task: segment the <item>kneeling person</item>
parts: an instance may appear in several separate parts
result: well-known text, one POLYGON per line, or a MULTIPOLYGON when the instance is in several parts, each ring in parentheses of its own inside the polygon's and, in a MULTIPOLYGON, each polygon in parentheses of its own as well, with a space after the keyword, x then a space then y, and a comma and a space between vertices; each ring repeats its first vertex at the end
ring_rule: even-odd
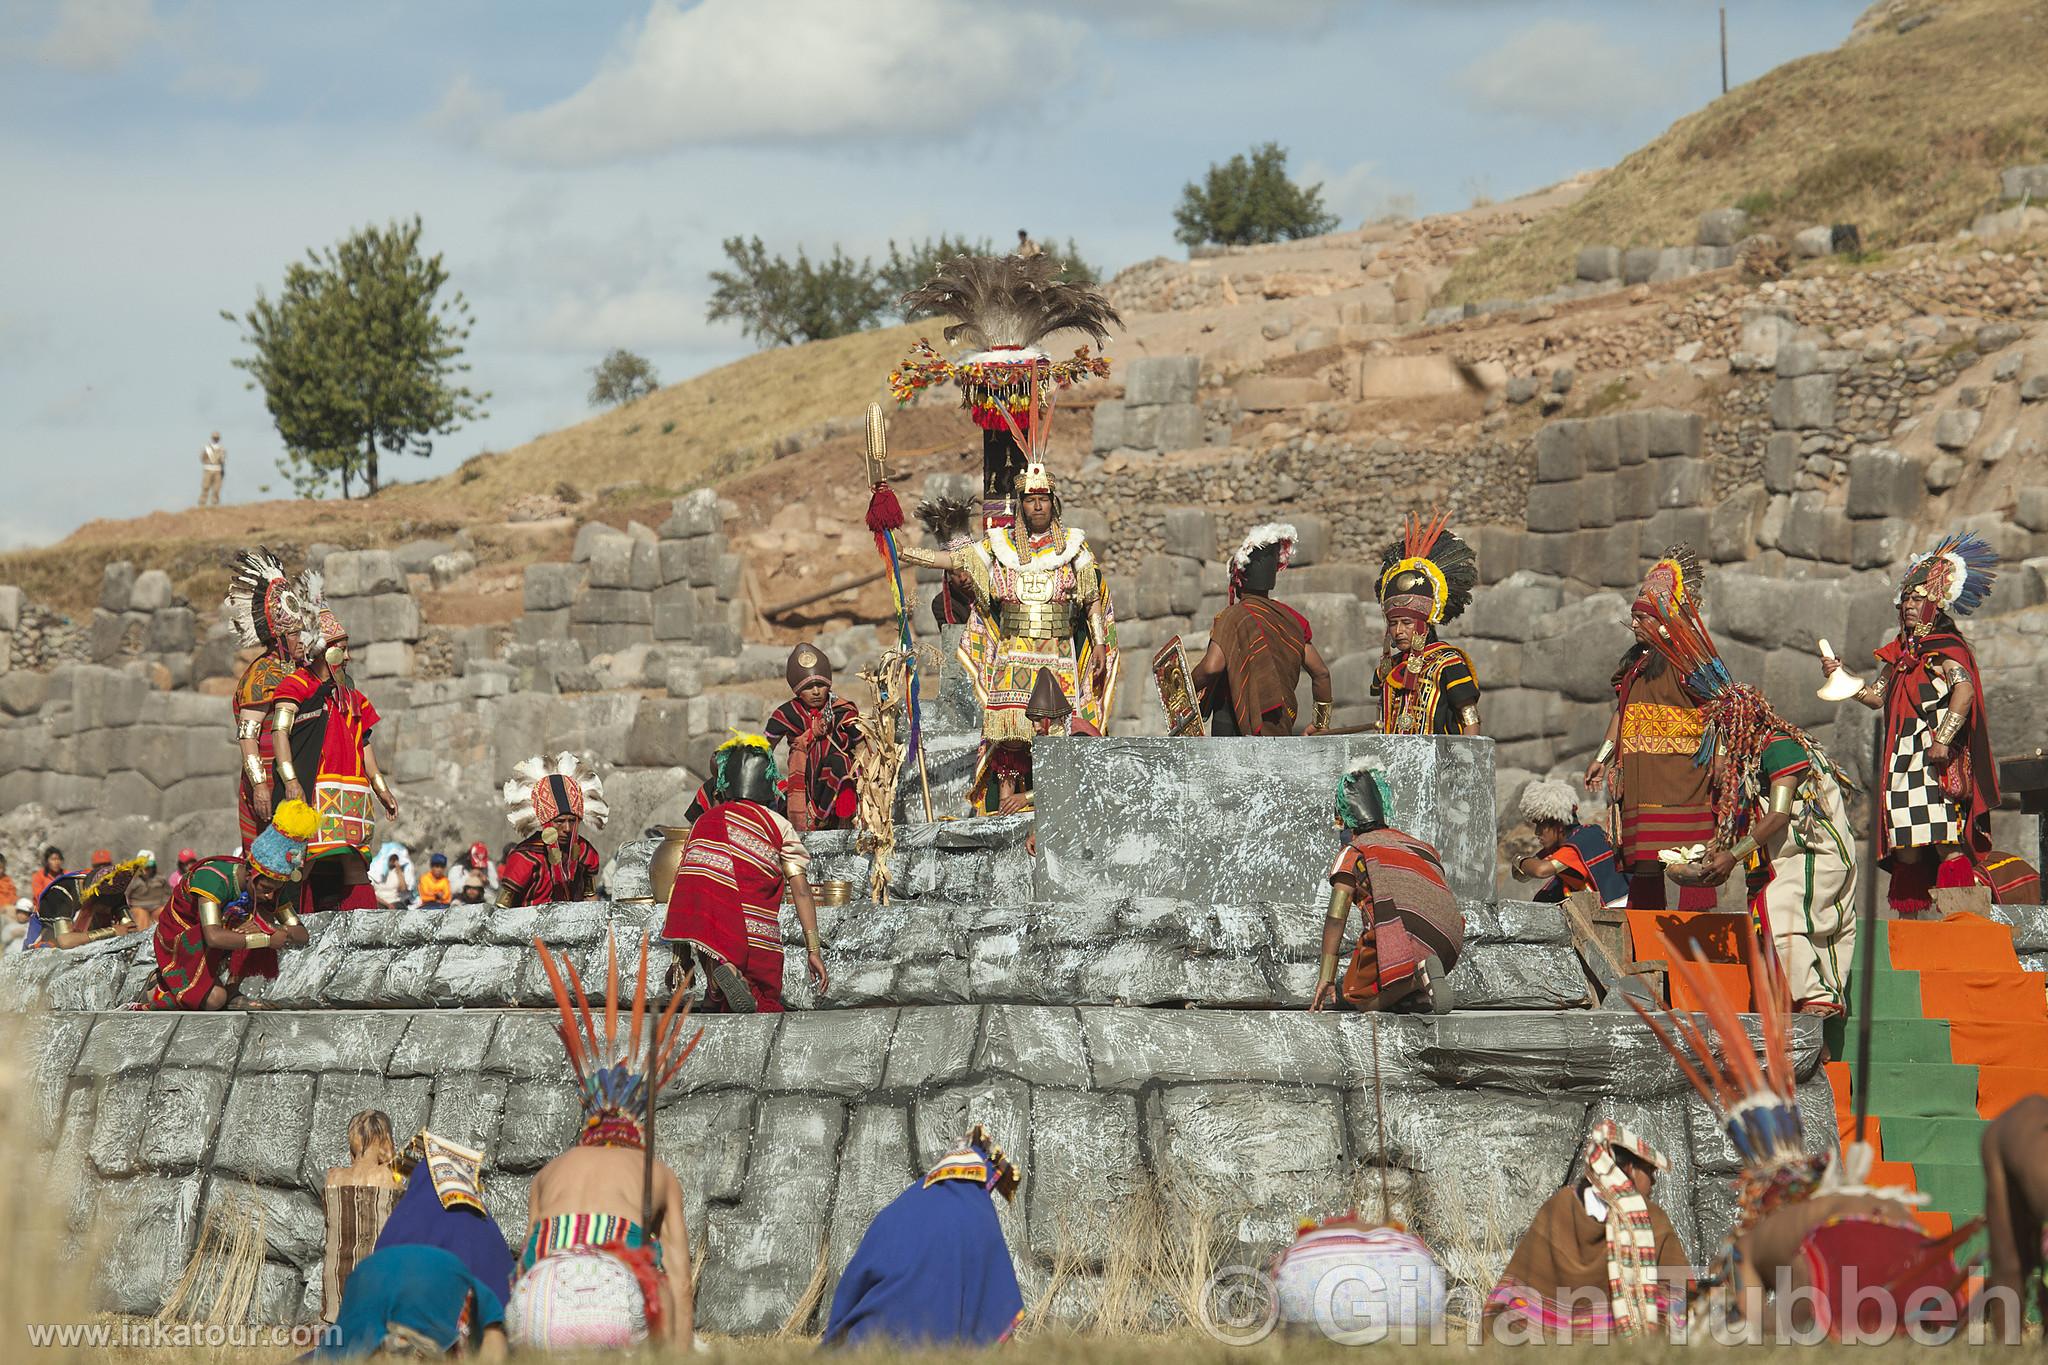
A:
POLYGON ((1391 802, 1379 773, 1360 762, 1339 781, 1336 804, 1336 821, 1350 838, 1328 876, 1332 889, 1323 932, 1320 974, 1310 1010, 1321 1010, 1339 999, 1338 954, 1352 908, 1360 910, 1363 924, 1340 990, 1343 999, 1355 1009, 1448 1012, 1453 1003, 1446 977, 1463 951, 1464 923, 1433 846, 1391 827, 1391 802))
POLYGON ((248 976, 277 977, 280 948, 305 946, 310 938, 292 903, 301 897, 308 843, 319 831, 319 816, 306 804, 288 800, 277 807, 269 827, 252 842, 245 857, 211 857, 200 862, 177 886, 154 928, 155 979, 143 1006, 153 1010, 223 1010, 233 999, 248 976))
POLYGON ((1613 844, 1604 830, 1580 821, 1576 797, 1568 785, 1559 781, 1536 781, 1525 788, 1519 804, 1520 814, 1533 828, 1541 844, 1540 852, 1511 860, 1510 871, 1517 880, 1546 879, 1532 899, 1540 903, 1561 902, 1567 895, 1589 889, 1595 891, 1604 907, 1623 907, 1629 903, 1630 883, 1619 867, 1613 844))
POLYGON ((821 997, 828 989, 815 908, 805 873, 810 856, 790 823, 772 809, 777 776, 771 747, 759 736, 738 736, 722 745, 715 755, 710 809, 693 822, 671 895, 662 937, 676 945, 677 963, 670 980, 680 979, 686 949, 702 962, 709 978, 704 1008, 742 1013, 783 1011, 783 958, 779 912, 785 888, 790 892, 806 940, 808 965, 821 997))

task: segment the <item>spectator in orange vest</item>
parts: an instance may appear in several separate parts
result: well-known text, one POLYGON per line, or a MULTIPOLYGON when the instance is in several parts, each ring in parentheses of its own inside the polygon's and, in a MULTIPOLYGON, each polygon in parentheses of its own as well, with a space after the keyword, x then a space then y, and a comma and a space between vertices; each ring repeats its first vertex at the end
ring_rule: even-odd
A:
POLYGON ((420 877, 418 889, 420 905, 427 907, 445 907, 451 904, 453 896, 452 884, 448 872, 448 861, 445 854, 437 852, 431 855, 429 869, 420 877))

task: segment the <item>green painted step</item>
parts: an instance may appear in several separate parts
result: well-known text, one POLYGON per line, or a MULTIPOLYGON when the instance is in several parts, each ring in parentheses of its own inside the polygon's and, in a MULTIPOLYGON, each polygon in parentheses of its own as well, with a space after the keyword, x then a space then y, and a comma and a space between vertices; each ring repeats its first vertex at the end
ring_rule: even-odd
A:
POLYGON ((1986 1200, 1982 1165, 1973 1161, 1968 1163, 1925 1162, 1914 1165, 1916 1183, 1919 1190, 1929 1196, 1928 1208, 1948 1213, 1958 1225, 1982 1213, 1986 1200))
POLYGON ((1932 1117, 1903 1115, 1884 1119, 1881 1125, 1882 1157, 1889 1161, 1924 1162, 1962 1166, 1979 1164, 1981 1135, 1986 1123, 1979 1117, 1932 1117))
MULTIPOLYGON (((1893 971, 1878 973, 1873 980, 1872 1015, 1874 1020, 1919 1020, 1923 1018, 1922 998, 1918 971, 1893 971)), ((1851 1003, 1861 1003, 1860 986, 1852 979, 1849 984, 1851 1003)))
MULTIPOLYGON (((1895 1117, 1968 1117, 1976 1115, 1978 1078, 1976 1066, 1943 1062, 1890 1064, 1873 1066, 1868 1112, 1883 1119, 1888 1127, 1895 1117)), ((1852 1095, 1854 1082, 1852 1061, 1852 1095)))
MULTIPOLYGON (((1948 1021, 1937 1019, 1889 1019, 1880 1017, 1872 1022, 1872 1059, 1879 1064, 1923 1063, 1928 1064, 1952 1062, 1948 1021)), ((1824 1037, 1832 1058, 1854 1061, 1857 1034, 1846 1018, 1838 1016, 1824 1022, 1824 1037)))

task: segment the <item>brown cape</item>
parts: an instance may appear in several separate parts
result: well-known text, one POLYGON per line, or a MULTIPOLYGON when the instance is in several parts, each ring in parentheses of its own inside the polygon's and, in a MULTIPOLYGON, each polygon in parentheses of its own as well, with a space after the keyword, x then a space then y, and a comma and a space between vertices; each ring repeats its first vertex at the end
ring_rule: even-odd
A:
POLYGON ((1211 637, 1225 657, 1225 684, 1239 735, 1291 735, 1297 715, 1297 692, 1309 637, 1300 617, 1266 597, 1248 596, 1219 613, 1212 624, 1211 637))
MULTIPOLYGON (((1596 1292, 1598 1304, 1608 1305, 1610 1288, 1605 1224, 1593 1219, 1586 1209, 1576 1182, 1556 1192, 1539 1209, 1502 1275, 1548 1299, 1561 1302, 1568 1294, 1581 1296, 1596 1292)), ((1659 1267, 1683 1271, 1691 1264, 1665 1211, 1653 1199, 1647 1201, 1656 1243, 1656 1257, 1659 1267)))

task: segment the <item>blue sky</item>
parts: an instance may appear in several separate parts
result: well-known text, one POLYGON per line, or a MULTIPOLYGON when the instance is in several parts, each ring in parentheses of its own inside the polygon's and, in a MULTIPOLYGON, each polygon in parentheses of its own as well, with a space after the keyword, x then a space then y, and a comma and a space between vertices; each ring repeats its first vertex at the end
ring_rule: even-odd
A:
MULTIPOLYGON (((0 0, 0 345, 0 547, 52 541, 85 519, 186 506, 197 491, 197 447, 218 427, 230 448, 229 501, 283 494, 275 429, 234 368, 238 332, 217 311, 243 308, 299 254, 365 224, 418 213, 474 309, 473 380, 493 392, 488 419, 440 440, 432 458, 385 466, 400 478, 421 478, 584 417, 588 367, 614 344, 645 353, 671 381, 749 350, 734 327, 704 322, 707 281, 725 235, 759 235, 773 248, 883 253, 886 243, 935 233, 1072 235, 1092 261, 1111 269, 1176 250, 1170 212, 1183 183, 1234 151, 1277 139, 1350 226, 1394 204, 1427 213, 1510 195, 1613 162, 1719 92, 1715 5, 1697 0, 1042 0, 1034 6, 963 0, 602 0, 275 5, 212 0, 0 0)), ((1843 0, 1738 0, 1728 5, 1733 82, 1839 42, 1863 5, 1843 0)))

